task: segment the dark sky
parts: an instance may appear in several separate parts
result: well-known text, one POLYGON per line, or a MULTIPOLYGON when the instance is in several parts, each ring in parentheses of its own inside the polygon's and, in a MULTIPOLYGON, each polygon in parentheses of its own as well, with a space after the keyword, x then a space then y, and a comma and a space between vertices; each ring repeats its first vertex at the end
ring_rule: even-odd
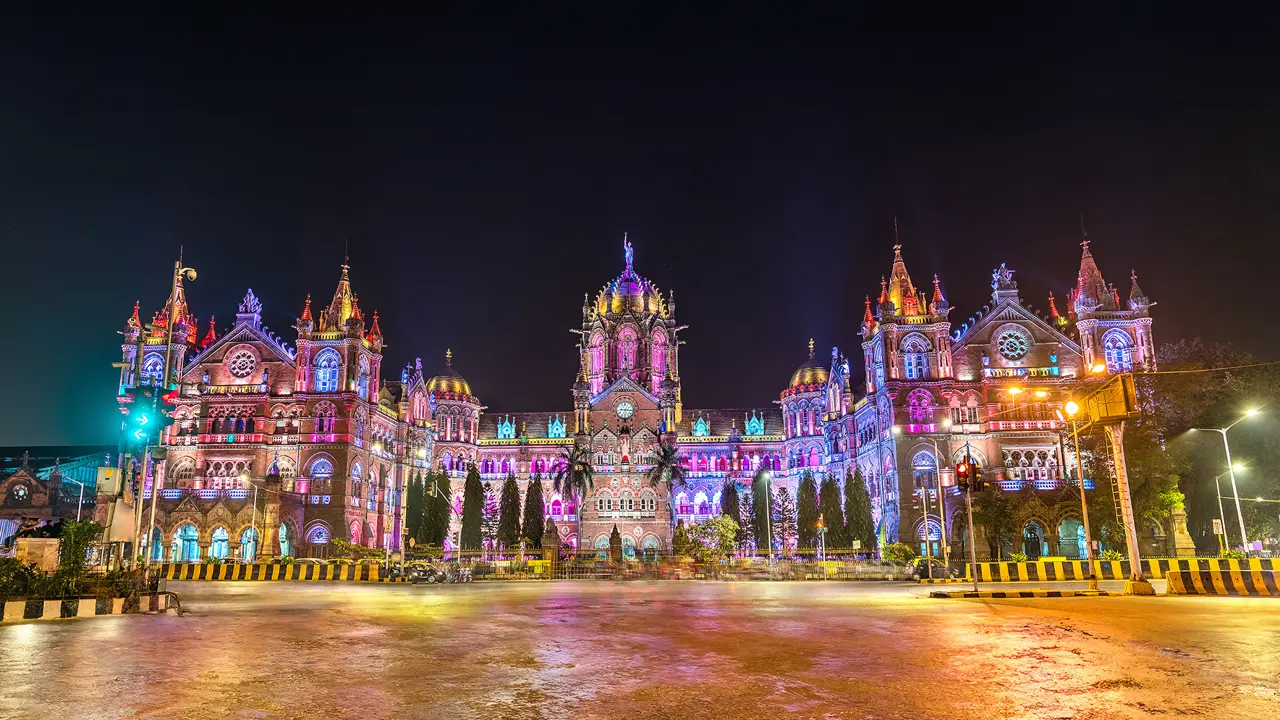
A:
POLYGON ((689 326, 681 359, 687 405, 761 408, 776 398, 813 337, 824 354, 836 343, 856 358, 862 299, 890 269, 896 215, 909 269, 919 285, 938 271, 959 325, 986 301, 991 268, 1003 261, 1017 270, 1024 298, 1039 309, 1074 283, 1082 212, 1103 273, 1127 294, 1131 266, 1154 299, 1157 342, 1183 337, 1230 340, 1269 359, 1280 355, 1280 338, 1270 325, 1280 223, 1280 116, 1275 35, 1261 18, 1216 19, 1210 10, 1182 22, 1154 9, 1148 14, 853 17, 642 16, 410 17, 223 16, 7 17, 0 24, 0 227, 6 270, 6 412, 0 415, 0 445, 114 442, 118 334, 136 296, 148 316, 160 306, 179 244, 201 277, 188 287, 194 311, 225 328, 247 286, 263 299, 267 324, 288 337, 308 291, 321 301, 331 297, 348 237, 354 285, 366 310, 381 310, 388 377, 417 355, 432 369, 452 346, 457 366, 492 410, 569 409, 581 299, 622 270, 621 234, 630 232, 638 271, 676 294, 678 319, 689 326))

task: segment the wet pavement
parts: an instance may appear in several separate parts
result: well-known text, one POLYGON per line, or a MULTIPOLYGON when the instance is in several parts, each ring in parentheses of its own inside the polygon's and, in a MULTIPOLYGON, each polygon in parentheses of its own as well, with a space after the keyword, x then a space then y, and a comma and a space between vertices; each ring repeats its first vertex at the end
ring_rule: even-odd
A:
POLYGON ((124 616, 0 625, 0 718, 716 718, 1019 718, 1280 717, 1280 600, 1261 598, 1093 598, 1006 600, 932 600, 921 596, 930 588, 886 583, 614 583, 581 581, 431 586, 282 583, 170 583, 182 596, 188 616, 124 616))

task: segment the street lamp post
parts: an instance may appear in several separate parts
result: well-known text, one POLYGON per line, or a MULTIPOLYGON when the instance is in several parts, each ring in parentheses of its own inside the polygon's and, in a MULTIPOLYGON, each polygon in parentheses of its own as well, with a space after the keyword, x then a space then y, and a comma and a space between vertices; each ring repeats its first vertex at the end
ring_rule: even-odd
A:
POLYGON ((1085 534, 1085 554, 1089 570, 1089 591, 1093 592, 1099 590, 1093 559, 1092 543, 1087 506, 1082 465, 1078 437, 1078 423, 1075 418, 1080 409, 1078 403, 1070 399, 1063 407, 1071 421, 1075 461, 1081 499, 1082 522, 1085 534))
MULTIPOLYGON (((1226 532, 1226 526, 1224 509, 1222 503, 1222 498, 1220 484, 1220 478, 1234 471, 1244 471, 1244 466, 1237 465, 1231 467, 1226 471, 1215 476, 1215 487, 1219 509, 1219 521, 1221 526, 1220 549, 1223 543, 1229 547, 1229 539, 1226 532)), ((1239 500, 1237 495, 1236 502, 1239 500)))
POLYGON ((1246 411, 1245 415, 1223 428, 1193 428, 1193 430, 1204 431, 1211 431, 1219 433, 1223 440, 1227 463, 1235 502, 1242 541, 1242 546, 1248 553, 1249 545, 1240 502, 1227 434, 1230 429, 1241 422, 1257 414, 1258 409, 1254 408, 1246 411))

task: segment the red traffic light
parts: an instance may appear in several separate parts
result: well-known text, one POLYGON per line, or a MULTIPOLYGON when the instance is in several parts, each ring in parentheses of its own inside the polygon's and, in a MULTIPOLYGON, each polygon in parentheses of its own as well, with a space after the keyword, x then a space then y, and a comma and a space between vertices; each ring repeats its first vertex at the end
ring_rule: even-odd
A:
POLYGON ((956 466, 956 470, 957 474, 961 477, 968 477, 969 468, 968 463, 962 462, 956 466))
POLYGON ((161 397, 162 404, 170 405, 175 405, 178 401, 180 397, 180 394, 178 390, 172 390, 164 393, 161 397))

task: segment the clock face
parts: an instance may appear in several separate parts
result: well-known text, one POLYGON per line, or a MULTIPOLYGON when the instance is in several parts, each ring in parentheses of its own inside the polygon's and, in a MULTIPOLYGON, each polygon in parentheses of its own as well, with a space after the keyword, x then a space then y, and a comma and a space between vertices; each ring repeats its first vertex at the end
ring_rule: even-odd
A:
POLYGON ((629 401, 624 400, 616 404, 615 409, 616 414, 619 418, 624 419, 630 418, 634 413, 634 405, 629 401))

